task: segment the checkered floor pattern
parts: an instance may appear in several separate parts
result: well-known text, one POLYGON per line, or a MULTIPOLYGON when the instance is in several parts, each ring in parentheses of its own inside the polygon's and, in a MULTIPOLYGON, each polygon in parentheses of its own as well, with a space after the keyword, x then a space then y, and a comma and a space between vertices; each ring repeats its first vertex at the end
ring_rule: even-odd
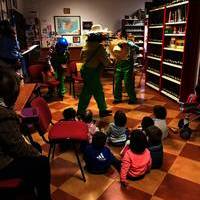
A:
MULTIPOLYGON (((200 196, 200 136, 198 131, 194 131, 193 135, 189 141, 185 141, 180 138, 178 134, 170 133, 168 138, 164 140, 164 163, 161 170, 153 170, 141 180, 137 181, 129 181, 129 186, 125 189, 121 189, 119 182, 119 175, 112 167, 106 175, 92 175, 85 172, 87 181, 85 184, 81 179, 81 175, 74 154, 72 150, 61 151, 57 148, 55 157, 51 164, 51 169, 52 179, 51 184, 52 198, 55 200, 199 200, 200 196)), ((168 113, 167 120, 169 127, 177 127, 177 122, 181 116, 178 105, 167 98, 160 95, 156 92, 143 86, 137 89, 137 96, 139 100, 139 103, 135 105, 127 105, 128 100, 126 94, 124 94, 124 102, 117 105, 112 104, 113 99, 112 90, 112 83, 111 79, 104 79, 103 82, 106 99, 108 105, 108 109, 112 109, 113 113, 118 109, 125 110, 128 120, 127 126, 130 128, 136 128, 140 125, 141 119, 145 116, 152 116, 152 106, 159 104, 164 105, 167 109, 168 113)), ((62 112, 65 108, 70 107, 77 108, 78 100, 67 94, 66 95, 63 102, 57 101, 49 104, 55 122, 62 118, 62 112)), ((113 116, 107 117, 99 120, 98 111, 95 101, 92 99, 89 107, 93 112, 99 126, 103 129, 105 129, 109 122, 113 122, 113 116)), ((48 145, 43 143, 38 134, 34 134, 34 138, 41 143, 45 154, 48 152, 48 145)), ((192 129, 200 130, 200 125, 198 121, 196 121, 191 124, 192 129)), ((120 148, 112 148, 112 150, 115 155, 119 157, 120 148)))

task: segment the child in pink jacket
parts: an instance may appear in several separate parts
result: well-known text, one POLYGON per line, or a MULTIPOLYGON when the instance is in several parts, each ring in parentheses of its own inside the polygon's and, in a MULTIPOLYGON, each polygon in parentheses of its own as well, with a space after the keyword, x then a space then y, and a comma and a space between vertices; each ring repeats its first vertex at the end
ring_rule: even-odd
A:
POLYGON ((131 134, 130 140, 130 144, 125 153, 122 159, 122 162, 120 176, 122 186, 126 186, 126 180, 129 179, 133 180, 137 180, 144 177, 146 173, 150 171, 152 161, 151 160, 151 156, 149 151, 147 148, 147 141, 146 137, 142 131, 140 130, 134 130, 131 134))

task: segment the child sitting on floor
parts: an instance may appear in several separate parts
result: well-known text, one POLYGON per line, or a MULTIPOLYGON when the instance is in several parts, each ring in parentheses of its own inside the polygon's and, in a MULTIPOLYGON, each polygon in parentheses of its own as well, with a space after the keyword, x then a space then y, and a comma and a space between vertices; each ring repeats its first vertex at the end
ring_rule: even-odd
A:
MULTIPOLYGON (((59 120, 62 121, 76 121, 76 111, 71 107, 66 109, 63 111, 63 119, 59 120)), ((71 145, 70 141, 66 139, 66 141, 60 143, 60 149, 63 151, 67 150, 67 148, 71 145)))
POLYGON ((76 111, 72 108, 71 107, 66 109, 63 111, 63 121, 75 121, 76 119, 76 111))
POLYGON ((146 133, 148 140, 148 148, 151 154, 152 162, 152 168, 155 169, 161 168, 163 161, 163 153, 162 136, 162 132, 158 127, 154 126, 151 126, 146 129, 146 133))
POLYGON ((119 172, 120 168, 121 162, 114 157, 114 156, 108 147, 105 146, 107 137, 103 132, 96 132, 93 136, 92 140, 92 144, 87 145, 84 152, 84 159, 86 166, 87 167, 85 167, 88 172, 95 174, 102 174, 107 172, 111 165, 113 165, 119 172))
POLYGON ((86 111, 83 117, 83 122, 85 122, 88 126, 88 138, 90 145, 92 142, 92 138, 95 133, 95 132, 99 131, 99 128, 95 125, 95 121, 93 119, 93 114, 91 110, 86 110, 86 111))
POLYGON ((122 186, 126 186, 126 181, 127 179, 134 180, 138 180, 144 177, 146 173, 150 171, 151 165, 151 156, 149 151, 147 148, 147 141, 146 137, 142 131, 140 130, 134 130, 130 135, 130 143, 129 147, 125 153, 125 154, 122 159, 121 170, 120 177, 122 186))
MULTIPOLYGON (((147 116, 143 118, 141 124, 141 129, 146 136, 146 129, 149 127, 154 125, 154 122, 152 118, 147 116)), ((127 149, 130 144, 130 140, 127 140, 123 149, 121 150, 120 155, 124 155, 124 153, 127 149)))
POLYGON ((122 110, 121 112, 120 110, 116 112, 114 116, 114 122, 113 122, 109 124, 107 132, 108 138, 109 143, 114 146, 123 146, 127 140, 128 130, 126 127, 127 119, 126 115, 122 110))
POLYGON ((142 131, 143 131, 145 135, 146 133, 146 129, 149 127, 154 125, 154 122, 152 118, 147 116, 143 118, 141 124, 142 131))
POLYGON ((153 111, 155 118, 154 117, 154 122, 155 126, 156 126, 161 129, 162 133, 162 139, 165 139, 168 135, 168 130, 166 121, 167 111, 165 107, 160 105, 156 105, 155 107, 154 105, 153 111))

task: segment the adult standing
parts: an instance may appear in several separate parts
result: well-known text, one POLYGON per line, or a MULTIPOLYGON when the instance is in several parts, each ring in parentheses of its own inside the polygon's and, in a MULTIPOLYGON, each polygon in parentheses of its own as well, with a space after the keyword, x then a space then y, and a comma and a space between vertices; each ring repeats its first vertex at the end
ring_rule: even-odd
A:
POLYGON ((133 50, 138 48, 139 47, 132 42, 133 41, 128 41, 119 37, 120 34, 118 32, 117 41, 118 43, 112 50, 115 56, 116 60, 116 64, 115 81, 115 86, 114 99, 113 104, 117 104, 122 102, 122 81, 124 80, 125 87, 127 94, 128 92, 129 100, 128 104, 135 104, 137 101, 135 89, 133 79, 133 63, 132 52, 133 50))
POLYGON ((111 64, 105 49, 104 48, 101 43, 103 41, 103 37, 101 33, 91 33, 88 37, 86 46, 84 47, 82 51, 81 56, 83 63, 82 69, 81 70, 81 74, 84 81, 84 85, 81 93, 79 99, 78 110, 78 114, 83 114, 88 106, 89 102, 93 95, 97 103, 99 109, 99 113, 100 117, 104 117, 109 115, 113 112, 109 110, 107 110, 107 107, 104 94, 103 89, 100 78, 100 75, 102 71, 104 66, 108 66, 111 64))
POLYGON ((23 73, 26 75, 27 73, 25 68, 24 63, 23 57, 20 51, 20 48, 19 43, 17 39, 16 34, 14 29, 7 20, 5 20, 0 22, 0 64, 9 70, 16 71, 14 72, 19 71, 19 70, 22 66, 23 73))
POLYGON ((68 49, 68 44, 67 40, 63 37, 59 37, 61 38, 58 38, 56 43, 55 48, 51 55, 50 61, 51 69, 53 69, 54 70, 56 79, 60 82, 58 89, 58 93, 61 98, 63 99, 66 92, 65 81, 65 69, 66 69, 68 64, 69 64, 70 57, 68 49))
POLYGON ((50 170, 48 158, 43 156, 32 146, 25 141, 20 130, 20 123, 16 113, 12 109, 19 93, 19 86, 16 79, 15 75, 12 71, 6 70, 1 67, 0 70, 0 179, 20 178, 24 180, 26 184, 31 185, 36 189, 37 193, 37 200, 50 200, 50 170))

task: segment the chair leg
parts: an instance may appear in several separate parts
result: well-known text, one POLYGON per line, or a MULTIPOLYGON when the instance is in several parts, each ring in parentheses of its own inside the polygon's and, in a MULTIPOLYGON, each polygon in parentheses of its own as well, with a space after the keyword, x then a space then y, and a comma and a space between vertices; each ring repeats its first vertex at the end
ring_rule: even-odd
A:
POLYGON ((70 80, 69 84, 69 88, 70 86, 69 91, 70 96, 72 93, 72 82, 70 80))
POLYGON ((53 144, 53 148, 52 157, 52 161, 54 158, 56 146, 56 144, 53 144))
POLYGON ((51 159, 51 153, 53 146, 53 144, 51 142, 49 149, 48 156, 49 162, 51 159))
POLYGON ((75 91, 75 82, 73 80, 72 84, 73 90, 73 97, 76 98, 75 91))
POLYGON ((115 88, 115 76, 113 74, 113 94, 114 96, 115 88))
POLYGON ((78 153, 78 151, 74 142, 72 142, 73 148, 75 152, 76 158, 78 162, 79 167, 81 171, 82 177, 84 182, 86 182, 86 180, 83 168, 82 167, 78 153))

